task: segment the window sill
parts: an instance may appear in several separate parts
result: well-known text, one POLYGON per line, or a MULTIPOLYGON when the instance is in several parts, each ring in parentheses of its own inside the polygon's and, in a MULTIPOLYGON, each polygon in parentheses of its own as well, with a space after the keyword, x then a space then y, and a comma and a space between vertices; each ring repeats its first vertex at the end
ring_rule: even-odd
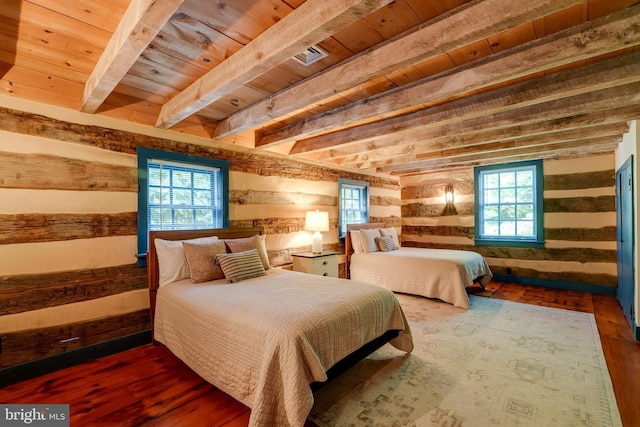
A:
POLYGON ((544 241, 530 240, 520 240, 498 239, 475 239, 475 246, 491 246, 514 247, 540 248, 544 248, 544 241))

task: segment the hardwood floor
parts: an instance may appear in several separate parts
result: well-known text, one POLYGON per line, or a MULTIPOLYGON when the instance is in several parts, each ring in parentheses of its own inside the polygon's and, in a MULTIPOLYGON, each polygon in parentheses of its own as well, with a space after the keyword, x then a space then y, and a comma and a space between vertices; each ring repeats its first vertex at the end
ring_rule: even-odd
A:
MULTIPOLYGON (((227 427, 246 426, 249 418, 249 409, 201 379, 164 347, 149 345, 144 346, 35 378, 0 389, 0 403, 70 403, 72 426, 223 426, 227 427)), ((486 289, 472 288, 469 292, 480 296, 594 313, 624 426, 629 427, 640 426, 640 343, 635 340, 618 304, 615 297, 579 292, 528 286, 492 281, 486 289)))

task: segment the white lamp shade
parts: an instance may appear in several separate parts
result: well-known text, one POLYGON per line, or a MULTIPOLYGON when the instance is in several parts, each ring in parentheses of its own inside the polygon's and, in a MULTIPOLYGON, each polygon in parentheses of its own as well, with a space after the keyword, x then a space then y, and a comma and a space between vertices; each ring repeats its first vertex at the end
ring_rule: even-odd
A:
POLYGON ((304 229, 308 231, 321 232, 325 231, 329 231, 329 217, 328 212, 326 212, 315 210, 317 211, 307 211, 306 213, 305 224, 304 229))
POLYGON ((308 231, 313 231, 314 233, 312 240, 312 252, 316 254, 322 253, 322 238, 321 231, 329 231, 329 221, 328 212, 322 212, 317 210, 315 211, 310 211, 306 212, 305 224, 304 229, 308 231))

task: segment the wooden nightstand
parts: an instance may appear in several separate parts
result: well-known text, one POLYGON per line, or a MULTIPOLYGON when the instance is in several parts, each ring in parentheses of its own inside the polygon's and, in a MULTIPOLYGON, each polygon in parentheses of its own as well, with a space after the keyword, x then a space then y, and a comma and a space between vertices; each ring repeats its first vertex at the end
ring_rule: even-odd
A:
POLYGON ((338 258, 339 252, 324 252, 320 254, 314 254, 310 252, 292 254, 293 260, 293 271, 319 275, 330 277, 338 277, 338 258))

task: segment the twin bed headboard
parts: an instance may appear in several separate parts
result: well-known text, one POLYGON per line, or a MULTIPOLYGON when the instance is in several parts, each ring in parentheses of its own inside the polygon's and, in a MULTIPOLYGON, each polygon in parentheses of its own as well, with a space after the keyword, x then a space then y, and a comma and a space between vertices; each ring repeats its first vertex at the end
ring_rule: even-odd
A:
POLYGON ((216 236, 220 239, 229 239, 249 237, 259 234, 264 234, 264 227, 248 227, 246 228, 226 228, 212 229, 190 230, 181 230, 149 231, 147 260, 148 280, 150 304, 151 323, 152 329, 154 320, 156 297, 157 291, 159 287, 159 273, 158 260, 154 242, 156 238, 167 240, 185 240, 203 237, 216 236))
POLYGON ((346 270, 347 276, 348 278, 349 276, 350 257, 355 252, 353 251, 351 239, 349 231, 354 230, 366 229, 381 228, 385 227, 385 223, 366 223, 362 224, 347 224, 347 233, 345 239, 346 270))

